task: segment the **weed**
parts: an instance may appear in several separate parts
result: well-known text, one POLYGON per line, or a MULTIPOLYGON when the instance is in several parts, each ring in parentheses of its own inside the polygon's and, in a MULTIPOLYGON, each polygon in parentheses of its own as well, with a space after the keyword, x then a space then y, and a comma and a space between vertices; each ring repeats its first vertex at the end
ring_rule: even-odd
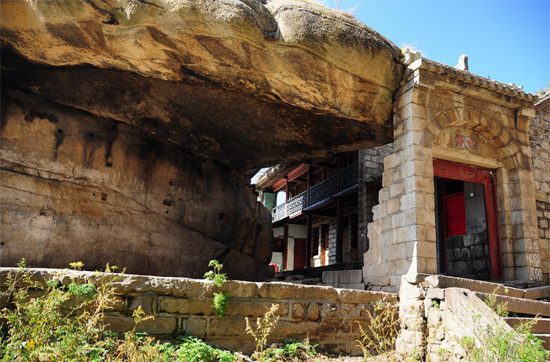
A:
MULTIPOLYGON (((514 329, 510 330, 501 325, 494 326, 482 324, 479 317, 475 319, 474 330, 479 338, 479 347, 473 337, 464 337, 459 341, 466 353, 468 360, 475 362, 501 361, 506 362, 519 361, 542 362, 550 359, 550 353, 543 348, 542 341, 535 336, 531 331, 537 320, 535 319, 530 322, 523 323, 514 329)), ((485 303, 500 317, 504 317, 508 316, 508 312, 506 303, 498 303, 495 291, 485 299, 485 303)))
POLYGON ((508 311, 507 302, 503 302, 499 303, 497 299, 496 288, 492 293, 485 298, 485 304, 497 314, 498 316, 503 317, 507 317, 508 315, 508 311))
MULTIPOLYGON (((227 280, 227 275, 224 273, 222 273, 223 265, 216 260, 210 260, 209 265, 212 269, 205 273, 204 278, 208 280, 213 281, 215 287, 219 289, 223 287, 227 280)), ((218 317, 222 317, 225 316, 226 311, 230 298, 229 294, 222 292, 215 292, 213 298, 213 307, 218 317)))
POLYGON ((84 263, 80 261, 76 262, 73 262, 69 263, 69 267, 72 269, 77 270, 83 270, 84 266, 84 263))
POLYGON ((274 344, 264 350, 260 360, 268 362, 271 361, 307 361, 317 356, 316 345, 311 345, 307 337, 303 342, 288 339, 284 340, 282 344, 274 344))
POLYGON ((275 304, 272 304, 269 310, 265 313, 263 317, 258 317, 255 324, 257 325, 253 328, 247 316, 246 321, 246 333, 250 335, 254 338, 255 342, 255 351, 253 355, 256 359, 261 360, 264 356, 264 352, 267 342, 269 336, 278 323, 279 317, 276 313, 278 310, 279 306, 275 304))
POLYGON ((395 304, 384 299, 375 304, 373 314, 370 310, 366 310, 369 320, 365 330, 360 322, 356 321, 361 334, 360 339, 356 340, 357 345, 361 350, 365 359, 393 350, 398 331, 399 323, 398 315, 395 304))
POLYGON ((126 361, 137 362, 160 361, 182 361, 231 362, 237 359, 234 353, 213 347, 194 337, 186 337, 175 343, 162 343, 144 333, 137 332, 138 325, 154 317, 146 315, 140 306, 133 313, 134 327, 122 336, 107 329, 105 321, 105 312, 112 308, 116 300, 114 283, 119 276, 104 279, 102 283, 94 284, 91 278, 74 279, 64 286, 56 277, 42 282, 33 279, 30 273, 26 271, 27 263, 22 259, 18 271, 8 275, 2 297, 7 299, 9 307, 3 308, 0 312, 0 319, 4 324, 1 329, 5 332, 0 335, 0 361, 126 361))

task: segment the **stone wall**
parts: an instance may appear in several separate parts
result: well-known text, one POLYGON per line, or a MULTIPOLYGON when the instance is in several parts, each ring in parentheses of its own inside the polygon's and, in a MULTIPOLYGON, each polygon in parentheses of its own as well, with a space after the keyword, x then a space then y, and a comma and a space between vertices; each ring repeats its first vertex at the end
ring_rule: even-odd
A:
POLYGON ((383 146, 360 150, 359 153, 359 173, 358 196, 358 256, 363 254, 369 249, 369 241, 367 235, 367 226, 372 220, 372 207, 378 203, 378 187, 372 183, 375 181, 381 179, 383 171, 383 159, 394 151, 391 143, 383 146))
POLYGON ((537 200, 537 216, 538 220, 539 240, 539 248, 541 255, 541 260, 543 276, 543 280, 547 285, 550 281, 550 202, 546 202, 537 200))
MULTIPOLYGON (((487 332, 499 329, 505 331, 512 331, 510 327, 470 290, 461 288, 439 288, 437 276, 418 275, 414 278, 404 277, 400 285, 400 316, 401 328, 396 343, 396 351, 402 354, 418 356, 421 360, 432 361, 451 361, 464 360, 467 356, 461 342, 464 337, 471 337, 477 347, 482 346, 483 338, 487 338, 487 332)), ((494 291, 494 284, 486 283, 494 291)))
MULTIPOLYGON (((216 345, 249 353, 253 350, 253 339, 245 333, 245 317, 249 317, 254 321, 268 310, 273 303, 278 305, 279 322, 269 341, 281 341, 286 338, 303 339, 307 337, 322 350, 335 353, 360 354, 354 344, 359 335, 358 323, 365 324, 369 322, 367 311, 373 312, 374 303, 384 299, 395 303, 397 295, 389 293, 340 289, 322 286, 309 286, 286 283, 259 283, 235 281, 228 281, 223 288, 231 297, 226 314, 223 318, 217 317, 211 305, 214 289, 211 282, 196 279, 108 274, 49 269, 30 269, 36 279, 55 277, 68 284, 73 278, 88 278, 97 283, 113 278, 118 278, 115 283, 118 301, 106 318, 113 330, 121 332, 130 330, 133 326, 132 311, 141 305, 144 311, 156 318, 140 325, 138 329, 163 338, 173 338, 186 333, 202 338, 216 345)), ((8 273, 17 269, 0 268, 0 282, 3 286, 8 273)))
POLYGON ((539 231, 539 247, 541 255, 543 276, 544 280, 548 283, 550 279, 550 231, 547 226, 550 221, 550 98, 547 97, 536 105, 536 117, 532 120, 530 130, 530 136, 533 161, 533 165, 537 204, 537 212, 539 231))

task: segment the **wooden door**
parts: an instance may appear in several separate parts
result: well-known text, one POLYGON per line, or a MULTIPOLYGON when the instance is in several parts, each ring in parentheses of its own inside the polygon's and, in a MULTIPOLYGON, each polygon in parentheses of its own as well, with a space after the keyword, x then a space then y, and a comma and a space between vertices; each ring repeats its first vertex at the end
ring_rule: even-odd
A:
POLYGON ((306 264, 306 239, 299 238, 295 238, 294 241, 294 269, 304 269, 306 264))
MULTIPOLYGON (((462 181, 482 184, 484 191, 484 198, 488 237, 490 277, 494 280, 499 280, 501 276, 500 259, 500 251, 498 237, 498 229, 495 199, 494 193, 493 178, 491 170, 486 169, 443 160, 434 160, 434 176, 446 179, 462 181)), ((461 211, 450 210, 446 210, 445 213, 447 217, 449 212, 457 214, 450 217, 460 218, 461 211)), ((456 208, 461 199, 455 197, 448 206, 456 208)), ((446 226, 446 235, 450 232, 446 226)))

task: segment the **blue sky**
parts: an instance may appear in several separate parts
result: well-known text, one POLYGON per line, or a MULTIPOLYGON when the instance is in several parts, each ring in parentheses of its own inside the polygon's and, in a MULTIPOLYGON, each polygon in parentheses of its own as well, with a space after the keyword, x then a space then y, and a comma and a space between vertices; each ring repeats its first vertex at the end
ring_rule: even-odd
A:
POLYGON ((533 93, 542 88, 546 88, 550 82, 550 0, 529 1, 511 0, 458 1, 442 0, 423 1, 419 0, 321 0, 325 5, 350 12, 361 21, 388 38, 398 46, 411 45, 420 50, 428 58, 454 67, 457 62, 459 55, 463 53, 469 56, 470 72, 506 83, 513 83, 524 86, 524 90, 533 93))

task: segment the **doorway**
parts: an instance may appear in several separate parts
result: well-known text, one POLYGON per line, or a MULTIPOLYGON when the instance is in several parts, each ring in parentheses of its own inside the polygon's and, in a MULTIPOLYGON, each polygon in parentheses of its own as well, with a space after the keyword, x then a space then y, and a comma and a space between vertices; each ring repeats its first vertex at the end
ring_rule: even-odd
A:
POLYGON ((434 175, 436 206, 436 225, 437 241, 438 273, 480 280, 500 280, 500 254, 498 244, 498 238, 492 172, 490 170, 442 160, 434 160, 434 175))

